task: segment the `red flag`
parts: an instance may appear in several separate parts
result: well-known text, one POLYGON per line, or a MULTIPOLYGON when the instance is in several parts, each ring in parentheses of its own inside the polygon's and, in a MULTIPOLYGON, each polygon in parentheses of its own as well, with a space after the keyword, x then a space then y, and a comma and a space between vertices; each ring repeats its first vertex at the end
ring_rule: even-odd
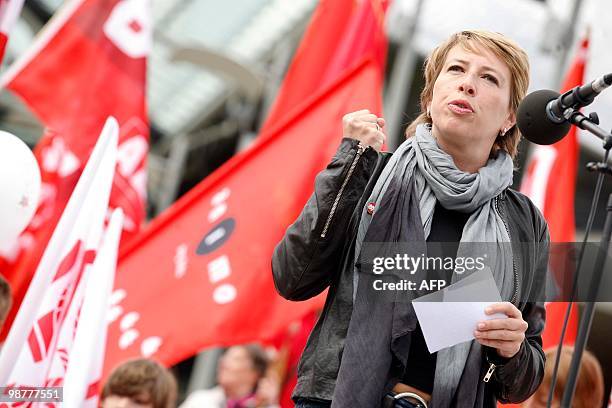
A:
MULTIPOLYGON (((551 242, 575 242, 575 226, 574 207, 576 176, 579 150, 577 138, 576 127, 573 125, 568 135, 560 141, 550 146, 536 146, 527 168, 527 172, 521 187, 521 191, 528 195, 542 212, 547 221, 550 232, 551 242), (563 184, 552 180, 553 175, 558 180, 563 180, 563 184)), ((563 302, 547 303, 547 320, 543 335, 543 344, 545 348, 557 345, 563 325, 567 303, 563 302)), ((563 86, 563 92, 582 84, 585 70, 586 56, 588 48, 588 40, 584 40, 573 63, 563 86)), ((573 307, 564 343, 572 345, 575 341, 578 321, 577 310, 573 307)), ((564 284, 571 284, 568 273, 563 273, 564 284)), ((558 269, 560 265, 551 265, 551 269, 558 269)))
POLYGON ((23 6, 24 0, 0 0, 0 62, 3 60, 10 31, 11 31, 21 12, 23 6))
MULTIPOLYGON (((153 222, 137 241, 121 254, 111 315, 115 319, 110 327, 105 372, 124 359, 138 355, 151 356, 167 364, 173 364, 209 346, 234 344, 270 338, 312 309, 322 305, 322 296, 306 302, 287 302, 274 291, 270 265, 273 249, 311 194, 315 175, 329 162, 341 139, 341 119, 344 114, 366 106, 380 114, 383 74, 379 48, 360 55, 327 86, 304 99, 261 135, 251 148, 233 158, 182 198, 153 222)), ((327 41, 314 43, 303 42, 298 55, 317 55, 307 48, 324 49, 338 47, 327 41)), ((319 23, 335 24, 335 20, 318 11, 307 32, 316 32, 319 23)), ((302 87, 288 79, 284 83, 284 95, 292 94, 291 86, 302 87)), ((324 1, 318 6, 325 9, 337 1, 324 1)), ((377 0, 360 3, 370 9, 377 0)), ((387 47, 383 41, 376 47, 387 47)), ((300 65, 309 63, 301 58, 300 65)), ((375 30, 382 32, 380 23, 375 30)))
POLYGON ((312 21, 305 33, 300 46, 285 77, 283 86, 280 90, 260 132, 265 134, 269 127, 278 124, 289 113, 317 91, 323 89, 338 78, 342 72, 364 57, 371 56, 383 73, 386 54, 386 36, 381 28, 384 23, 385 12, 388 6, 388 0, 376 0, 367 2, 351 0, 321 1, 313 15, 312 21))
POLYGON ((110 208, 122 208, 125 214, 123 241, 135 235, 144 219, 145 187, 145 162, 148 145, 148 129, 145 101, 145 83, 146 61, 151 41, 151 25, 147 0, 73 0, 65 5, 42 31, 34 45, 16 62, 2 79, 1 84, 22 98, 45 126, 45 134, 34 151, 41 169, 42 187, 41 201, 34 219, 9 253, 4 253, 0 269, 10 282, 16 298, 13 314, 16 310, 60 215, 73 189, 106 118, 111 115, 118 119, 120 128, 119 159, 110 202, 110 208))

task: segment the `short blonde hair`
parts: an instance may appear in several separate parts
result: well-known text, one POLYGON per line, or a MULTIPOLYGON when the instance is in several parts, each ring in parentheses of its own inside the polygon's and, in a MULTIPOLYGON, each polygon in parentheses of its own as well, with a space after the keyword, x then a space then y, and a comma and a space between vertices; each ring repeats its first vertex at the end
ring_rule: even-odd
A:
MULTIPOLYGON (((443 43, 436 47, 425 61, 424 66, 425 85, 420 96, 421 114, 406 128, 406 137, 412 136, 415 132, 417 125, 427 123, 431 124, 432 120, 427 113, 427 106, 432 102, 434 84, 442 69, 449 51, 457 45, 461 45, 466 50, 472 52, 477 51, 477 47, 481 47, 491 52, 507 65, 511 73, 510 90, 510 108, 516 114, 520 102, 526 94, 529 84, 529 63, 527 54, 518 44, 501 34, 493 32, 480 30, 465 30, 454 34, 443 43)), ((514 159, 516 155, 521 136, 519 128, 515 125, 503 135, 499 135, 495 141, 491 153, 495 154, 498 150, 505 150, 514 159)))

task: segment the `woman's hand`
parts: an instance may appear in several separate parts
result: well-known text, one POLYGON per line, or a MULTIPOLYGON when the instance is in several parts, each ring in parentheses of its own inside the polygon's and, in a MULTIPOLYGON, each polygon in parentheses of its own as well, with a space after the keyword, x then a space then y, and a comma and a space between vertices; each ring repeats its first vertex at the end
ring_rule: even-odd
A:
POLYGON ((485 314, 490 315, 496 313, 504 313, 509 317, 505 319, 497 319, 485 320, 478 323, 477 329, 474 333, 476 340, 483 345, 495 348, 498 354, 505 358, 511 358, 519 351, 522 343, 525 338, 525 333, 528 327, 527 322, 523 320, 521 312, 510 302, 494 303, 485 309, 485 314))
POLYGON ((385 141, 385 136, 381 128, 385 125, 385 120, 376 116, 376 115, 365 109, 346 114, 343 118, 343 136, 346 137, 358 140, 364 145, 369 146, 379 151, 382 147, 385 141))

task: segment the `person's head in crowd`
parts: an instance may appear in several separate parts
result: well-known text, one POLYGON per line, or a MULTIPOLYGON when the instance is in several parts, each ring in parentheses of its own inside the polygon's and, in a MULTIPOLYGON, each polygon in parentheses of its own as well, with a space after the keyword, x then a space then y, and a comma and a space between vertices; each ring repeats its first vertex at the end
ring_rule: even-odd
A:
POLYGON ((231 399, 240 398, 250 395, 256 392, 259 381, 265 377, 269 362, 266 352, 259 345, 253 344, 235 346, 228 348, 219 360, 217 374, 217 379, 218 383, 223 389, 227 397, 231 399))
POLYGON ((156 362, 148 359, 134 359, 121 364, 112 371, 103 388, 100 399, 100 408, 176 408, 177 390, 177 383, 171 372, 156 362))
POLYGON ((9 284, 1 274, 0 277, 0 331, 4 323, 11 307, 12 303, 12 296, 11 289, 9 284))
MULTIPOLYGON (((602 406, 604 395, 604 384, 601 366, 595 356, 590 352, 586 350, 583 353, 576 385, 572 408, 597 408, 602 406)), ((524 408, 546 408, 557 352, 557 347, 545 350, 546 361, 544 378, 540 386, 534 395, 527 401, 523 405, 524 408)), ((566 386, 569 374, 571 360, 574 350, 572 347, 564 346, 561 352, 557 379, 553 396, 551 407, 556 408, 560 406, 566 386)))

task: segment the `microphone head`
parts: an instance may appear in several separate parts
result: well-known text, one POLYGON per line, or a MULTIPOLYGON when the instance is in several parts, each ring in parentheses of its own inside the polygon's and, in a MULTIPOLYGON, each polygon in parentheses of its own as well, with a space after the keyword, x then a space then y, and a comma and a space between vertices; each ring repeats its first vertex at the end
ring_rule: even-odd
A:
POLYGON ((557 123, 553 122, 547 115, 547 105, 553 100, 557 99, 560 95, 558 92, 550 90, 538 90, 527 95, 520 104, 517 113, 517 125, 523 136, 533 143, 541 145, 549 145, 555 143, 563 138, 568 132, 571 126, 569 122, 557 123))

